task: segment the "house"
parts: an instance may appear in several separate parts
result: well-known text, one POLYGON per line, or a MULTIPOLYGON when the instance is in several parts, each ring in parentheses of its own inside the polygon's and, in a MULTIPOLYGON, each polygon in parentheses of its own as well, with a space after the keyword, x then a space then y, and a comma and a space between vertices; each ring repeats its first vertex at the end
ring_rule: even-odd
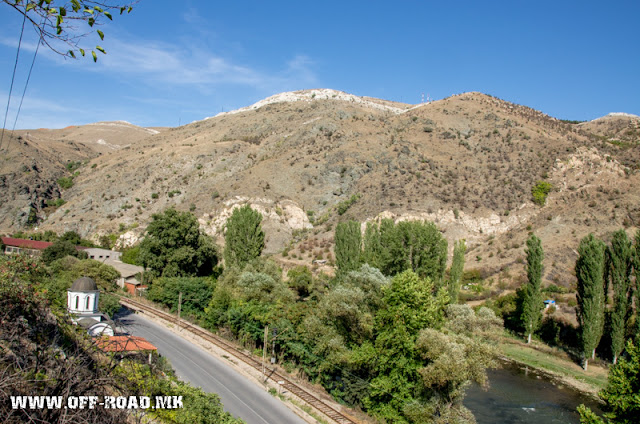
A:
POLYGON ((108 259, 111 260, 120 260, 122 253, 120 252, 107 249, 97 248, 83 248, 83 251, 87 253, 89 258, 97 260, 101 262, 108 259))
POLYGON ((32 256, 37 256, 41 255, 42 251, 53 244, 52 242, 48 242, 32 240, 7 237, 1 237, 2 242, 5 246, 4 253, 8 255, 26 254, 32 256))
POLYGON ((555 307, 556 307, 556 301, 551 299, 549 299, 544 301, 545 309, 547 309, 552 306, 555 307))
POLYGON ((122 276, 117 281, 118 286, 127 290, 130 294, 134 295, 141 294, 139 293, 148 287, 142 283, 137 276, 142 276, 144 272, 144 268, 139 266, 124 263, 118 260, 106 259, 102 262, 116 269, 122 276))
POLYGON ((95 345, 104 352, 108 352, 117 354, 121 357, 133 354, 148 353, 148 361, 150 365, 152 361, 152 354, 157 351, 157 347, 152 344, 143 338, 129 335, 119 335, 115 336, 95 338, 95 345))
POLYGON ((107 315, 98 311, 99 291, 96 282, 92 279, 88 277, 82 277, 75 280, 67 293, 68 312, 72 315, 72 321, 86 329, 90 336, 98 336, 102 335, 113 336, 115 333, 115 325, 107 315))
POLYGON ((100 338, 95 340, 95 344, 102 350, 106 352, 136 352, 155 351, 158 349, 144 338, 128 335, 119 335, 117 336, 112 336, 100 338))

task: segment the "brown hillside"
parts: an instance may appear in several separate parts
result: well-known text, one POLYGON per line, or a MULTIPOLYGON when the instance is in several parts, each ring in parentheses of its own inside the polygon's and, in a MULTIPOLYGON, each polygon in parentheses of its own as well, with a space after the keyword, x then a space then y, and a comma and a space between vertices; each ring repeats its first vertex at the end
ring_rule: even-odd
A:
MULTIPOLYGON (((468 242, 467 268, 478 268, 503 289, 517 285, 524 256, 523 243, 531 230, 541 237, 546 251, 545 280, 568 286, 574 281, 571 272, 579 239, 591 231, 606 238, 613 230, 626 226, 631 231, 640 224, 638 160, 640 153, 637 133, 628 134, 627 146, 611 142, 589 124, 567 124, 534 110, 478 93, 468 93, 423 105, 414 106, 352 96, 328 90, 309 90, 286 94, 238 113, 229 113, 129 141, 109 140, 120 148, 99 151, 79 135, 96 128, 80 127, 74 135, 56 136, 57 143, 31 138, 33 151, 55 150, 46 182, 53 198, 60 194, 67 203, 54 211, 41 211, 40 229, 75 230, 89 237, 119 230, 120 224, 130 229, 123 241, 134 242, 142 233, 152 214, 174 205, 183 210, 192 210, 208 233, 218 234, 232 207, 248 201, 262 212, 267 233, 267 251, 286 264, 310 263, 312 259, 330 259, 333 224, 344 219, 368 220, 381 216, 435 221, 450 241, 465 237, 468 242), (66 160, 86 160, 70 189, 61 190, 50 182, 64 171, 66 160), (542 179, 555 186, 544 207, 533 205, 530 189, 542 179), (360 196, 342 216, 336 210, 355 194, 360 196), (287 245, 288 257, 280 255, 287 245)), ((16 213, 30 209, 28 200, 15 195, 2 208, 2 230, 15 230, 22 222, 16 213)), ((0 172, 12 187, 20 174, 4 156, 0 172)))

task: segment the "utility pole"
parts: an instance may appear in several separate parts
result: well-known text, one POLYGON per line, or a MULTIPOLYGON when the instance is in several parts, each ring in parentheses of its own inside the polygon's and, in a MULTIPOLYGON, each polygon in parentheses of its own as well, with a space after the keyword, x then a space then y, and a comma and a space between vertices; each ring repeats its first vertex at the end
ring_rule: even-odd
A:
POLYGON ((264 338, 263 347, 263 352, 262 367, 263 379, 266 383, 266 376, 265 371, 266 363, 265 365, 266 358, 267 342, 268 330, 268 326, 269 325, 265 326, 264 338))
POLYGON ((181 308, 182 296, 182 292, 179 292, 178 312, 178 323, 180 327, 180 320, 181 308))

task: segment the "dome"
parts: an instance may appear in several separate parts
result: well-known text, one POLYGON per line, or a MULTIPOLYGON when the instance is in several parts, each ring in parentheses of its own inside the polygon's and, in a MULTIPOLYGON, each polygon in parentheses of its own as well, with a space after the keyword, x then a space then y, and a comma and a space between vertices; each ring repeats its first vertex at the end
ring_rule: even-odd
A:
POLYGON ((92 279, 88 277, 82 277, 75 280, 72 285, 69 291, 78 292, 86 292, 99 291, 96 282, 92 279))

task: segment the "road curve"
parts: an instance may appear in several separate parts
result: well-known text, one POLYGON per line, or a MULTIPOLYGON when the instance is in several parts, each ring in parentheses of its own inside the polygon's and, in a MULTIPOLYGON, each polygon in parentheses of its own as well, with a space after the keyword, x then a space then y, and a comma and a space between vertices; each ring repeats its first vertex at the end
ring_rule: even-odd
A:
POLYGON ((201 347, 167 329, 142 315, 130 312, 119 315, 119 320, 122 330, 136 336, 144 337, 158 348, 158 353, 168 358, 180 379, 202 389, 207 392, 217 393, 220 397, 226 411, 244 420, 248 424, 305 424, 306 422, 289 409, 280 401, 236 371, 226 363, 210 354, 201 347))

